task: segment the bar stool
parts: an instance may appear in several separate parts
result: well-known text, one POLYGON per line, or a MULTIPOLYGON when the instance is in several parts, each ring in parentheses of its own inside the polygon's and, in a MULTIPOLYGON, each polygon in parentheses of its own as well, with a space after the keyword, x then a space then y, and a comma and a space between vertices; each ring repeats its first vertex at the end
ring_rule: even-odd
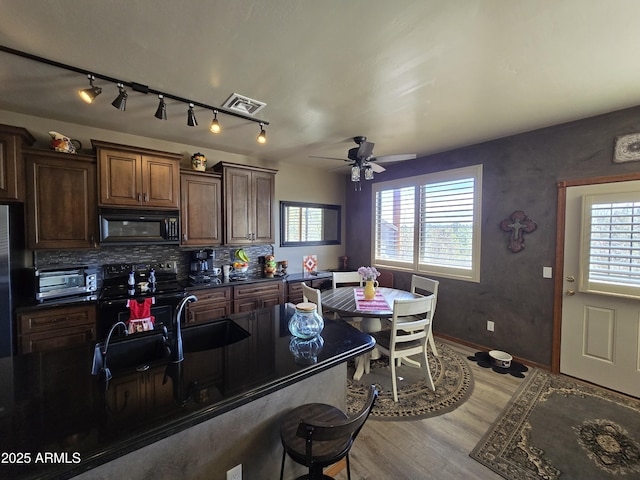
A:
POLYGON ((281 439, 283 446, 283 453, 280 480, 283 479, 286 455, 288 455, 296 462, 309 468, 309 473, 299 477, 295 480, 329 480, 333 478, 323 474, 324 468, 337 462, 346 456, 348 480, 351 479, 350 472, 349 451, 354 441, 369 415, 377 397, 377 392, 375 385, 371 385, 368 397, 363 408, 355 415, 350 417, 334 406, 318 403, 311 403, 300 406, 287 413, 281 423, 281 439))

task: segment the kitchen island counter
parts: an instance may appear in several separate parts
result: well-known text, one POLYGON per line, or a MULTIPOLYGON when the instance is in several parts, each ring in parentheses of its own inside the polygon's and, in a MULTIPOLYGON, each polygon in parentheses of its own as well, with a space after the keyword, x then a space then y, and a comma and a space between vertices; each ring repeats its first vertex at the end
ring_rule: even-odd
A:
MULTIPOLYGON (((247 334, 234 339, 233 343, 218 348, 185 350, 184 362, 172 364, 169 360, 113 371, 108 386, 91 373, 94 348, 88 346, 0 359, 0 378, 2 382, 0 423, 0 478, 24 479, 39 478, 70 478, 243 406, 329 370, 373 348, 374 342, 371 337, 342 322, 326 321, 321 344, 310 345, 293 340, 288 330, 288 320, 292 312, 286 305, 278 306, 228 317, 247 334)), ((336 399, 336 404, 344 404, 345 399, 336 399)))

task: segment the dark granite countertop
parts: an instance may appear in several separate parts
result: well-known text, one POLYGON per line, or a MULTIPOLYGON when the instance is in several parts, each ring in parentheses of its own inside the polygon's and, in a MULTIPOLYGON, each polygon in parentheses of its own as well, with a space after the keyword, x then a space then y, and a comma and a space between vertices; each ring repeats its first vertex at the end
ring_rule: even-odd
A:
POLYGON ((24 479, 43 478, 68 478, 304 379, 372 349, 375 343, 371 337, 344 323, 327 319, 321 335, 324 343, 315 361, 306 361, 294 355, 295 349, 305 350, 306 344, 296 344, 288 330, 288 319, 292 312, 283 305, 247 313, 230 315, 230 319, 248 334, 240 340, 222 347, 185 353, 184 361, 176 364, 166 360, 155 361, 144 371, 112 367, 113 376, 107 388, 91 371, 94 347, 88 346, 0 359, 0 478, 24 479), (54 461, 45 462, 47 453, 56 456, 54 461))

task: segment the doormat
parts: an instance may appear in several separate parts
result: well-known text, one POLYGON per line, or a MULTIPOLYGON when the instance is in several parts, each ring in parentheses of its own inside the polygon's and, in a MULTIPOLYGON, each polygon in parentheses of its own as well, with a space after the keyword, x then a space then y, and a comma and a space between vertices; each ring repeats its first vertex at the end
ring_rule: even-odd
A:
POLYGON ((379 359, 371 361, 370 373, 364 374, 359 381, 353 381, 354 363, 350 362, 348 370, 348 386, 347 409, 350 414, 358 412, 364 404, 367 394, 367 389, 371 384, 375 384, 379 394, 369 419, 376 420, 413 420, 437 416, 452 411, 468 399, 473 389, 473 379, 470 367, 464 358, 448 346, 436 340, 436 348, 440 356, 436 357, 429 351, 428 358, 431 372, 435 387, 435 392, 431 390, 422 370, 404 365, 396 369, 398 379, 398 402, 393 401, 391 374, 388 357, 383 356, 379 359))
POLYGON ((470 454, 472 458, 509 480, 568 479, 640 479, 640 400, 619 394, 564 376, 537 369, 533 369, 493 425, 470 454))

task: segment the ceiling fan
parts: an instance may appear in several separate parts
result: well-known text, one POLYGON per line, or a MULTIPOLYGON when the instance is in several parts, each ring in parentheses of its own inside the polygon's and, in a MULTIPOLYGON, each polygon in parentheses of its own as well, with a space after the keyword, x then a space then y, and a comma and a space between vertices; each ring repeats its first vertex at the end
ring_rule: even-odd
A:
POLYGON ((351 162, 351 181, 354 182, 356 190, 361 190, 360 181, 363 176, 365 180, 372 180, 375 173, 383 173, 386 169, 379 163, 387 163, 413 159, 417 158, 415 154, 399 154, 376 157, 373 156, 373 149, 375 144, 367 141, 367 137, 363 136, 356 136, 352 139, 358 146, 348 150, 347 159, 330 157, 311 157, 314 158, 322 158, 340 160, 351 162))

